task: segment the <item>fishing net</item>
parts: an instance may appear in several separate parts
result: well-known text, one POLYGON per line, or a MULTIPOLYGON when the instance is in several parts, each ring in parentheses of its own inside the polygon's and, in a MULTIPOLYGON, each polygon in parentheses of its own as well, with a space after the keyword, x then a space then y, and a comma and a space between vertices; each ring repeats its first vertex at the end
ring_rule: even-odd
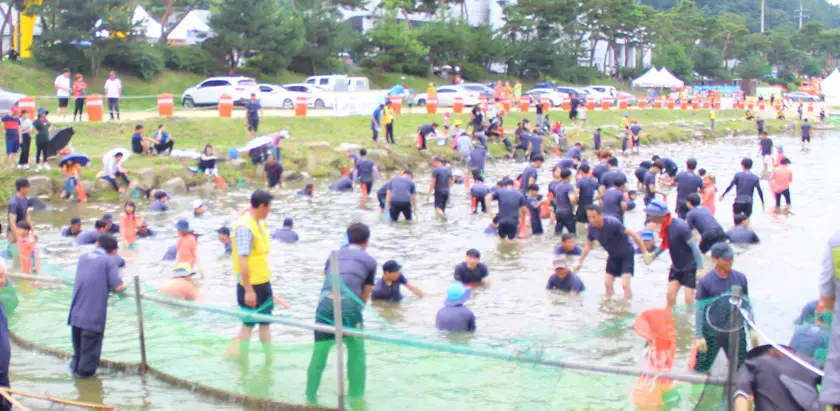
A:
MULTIPOLYGON (((342 300, 344 327, 362 336, 345 336, 345 393, 359 395, 347 401, 349 410, 478 410, 635 409, 639 406, 676 410, 717 409, 723 394, 720 387, 702 383, 660 382, 657 375, 663 370, 653 369, 644 377, 580 371, 557 365, 569 360, 598 364, 588 351, 575 348, 588 341, 610 346, 612 336, 633 331, 634 317, 630 316, 587 330, 570 330, 562 335, 531 336, 518 339, 485 339, 478 343, 471 336, 449 335, 436 338, 413 336, 378 318, 369 308, 364 310, 353 293, 343 285, 339 293, 326 293, 342 300)), ((330 338, 319 339, 305 325, 333 323, 332 302, 324 293, 318 310, 307 320, 293 318, 276 308, 273 317, 206 302, 190 307, 163 304, 167 299, 145 284, 142 293, 158 301, 142 300, 147 364, 157 375, 171 382, 218 397, 302 405, 315 401, 319 406, 337 406, 336 351, 330 338), (274 341, 268 345, 259 345, 255 329, 251 344, 244 348, 231 340, 244 318, 259 321, 273 321, 274 341), (319 375, 321 379, 316 391, 315 382, 319 375)), ((42 263, 42 275, 60 279, 65 285, 17 280, 0 294, 9 314, 9 328, 16 336, 44 350, 72 353, 70 330, 66 323, 72 296, 73 269, 42 263), (16 308, 8 309, 16 299, 16 308)), ((134 366, 140 362, 136 300, 130 295, 110 298, 102 359, 134 366)), ((670 364, 675 372, 685 372, 685 359, 689 356, 693 330, 653 321, 648 322, 645 340, 658 340, 653 334, 662 333, 677 359, 670 364)), ((617 350, 638 350, 638 361, 620 365, 643 370, 648 362, 641 337, 637 347, 613 346, 617 350)), ((672 311, 681 325, 693 316, 693 308, 672 311)))

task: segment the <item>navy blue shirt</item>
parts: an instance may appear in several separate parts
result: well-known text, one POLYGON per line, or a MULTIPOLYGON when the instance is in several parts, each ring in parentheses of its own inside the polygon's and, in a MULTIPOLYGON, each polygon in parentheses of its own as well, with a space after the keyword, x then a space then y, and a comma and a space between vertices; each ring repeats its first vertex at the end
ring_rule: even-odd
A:
POLYGON ((593 167, 592 172, 593 177, 597 180, 600 181, 601 178, 603 174, 609 170, 609 165, 606 163, 599 163, 593 167))
POLYGON ((247 116, 249 120, 259 120, 259 110, 261 110, 261 105, 258 101, 254 102, 247 101, 244 106, 247 112, 247 116))
POLYGON ((810 134, 811 126, 809 123, 803 123, 801 126, 801 137, 805 137, 810 138, 810 134))
POLYGON ((702 177, 689 171, 680 171, 675 178, 677 185, 677 197, 676 199, 677 203, 685 203, 688 196, 693 193, 699 193, 704 189, 704 185, 702 177))
POLYGON ((630 130, 634 137, 638 137, 641 131, 642 131, 642 127, 640 125, 636 124, 630 126, 630 130))
POLYGON ((575 188, 570 182, 558 181, 556 182, 552 182, 549 186, 549 191, 554 195, 555 207, 555 211, 557 214, 568 215, 572 214, 573 208, 569 196, 575 192, 575 188))
MULTIPOLYGON (((350 246, 341 248, 337 251, 338 255, 339 274, 343 284, 343 292, 345 287, 353 292, 357 298, 361 299, 363 290, 365 285, 373 286, 377 269, 377 265, 376 260, 363 249, 357 246, 351 245, 350 246)), ((325 280, 322 290, 322 296, 332 292, 332 279, 328 277, 325 280)), ((329 275, 330 271, 330 262, 328 258, 325 268, 325 274, 329 275)))
POLYGON ((686 216, 686 221, 691 229, 696 229, 701 235, 717 230, 722 230, 722 227, 708 208, 701 206, 697 206, 689 211, 686 216))
POLYGON ((299 237, 297 233, 292 229, 286 228, 282 228, 276 230, 272 235, 271 239, 279 240, 286 243, 294 243, 298 241, 299 237))
POLYGON ((589 223, 588 241, 598 241, 609 255, 615 257, 633 255, 633 248, 626 233, 626 229, 622 222, 616 218, 605 214, 603 226, 599 228, 594 227, 589 223))
POLYGON ((416 187, 413 181, 405 177, 400 176, 392 179, 388 184, 388 186, 391 192, 391 203, 407 203, 411 201, 411 196, 416 194, 416 187))
POLYGON ((556 275, 551 275, 548 281, 546 288, 549 290, 555 289, 567 292, 575 292, 579 293, 584 291, 585 287, 580 277, 573 273, 569 272, 566 278, 562 279, 556 275))
POLYGON ((764 129, 765 120, 759 118, 756 122, 758 130, 761 131, 765 130, 764 129))
POLYGON ((664 164, 667 171, 672 174, 676 174, 677 170, 678 170, 678 166, 672 159, 668 158, 661 158, 661 160, 664 164))
POLYGON ((373 183, 373 177, 374 163, 366 158, 360 158, 356 163, 356 169, 358 172, 359 180, 363 183, 373 183))
POLYGON ((650 166, 641 165, 634 170, 634 174, 637 179, 641 184, 642 182, 643 184, 646 173, 650 170, 650 166))
POLYGON ((611 216, 623 221, 624 210, 622 209, 621 205, 626 202, 623 192, 616 188, 609 188, 604 193, 602 197, 604 214, 611 216))
POLYGON ((773 142, 772 139, 768 138, 761 138, 759 141, 762 156, 763 155, 772 155, 773 142))
POLYGON ((344 177, 330 185, 329 188, 332 191, 351 191, 353 184, 351 178, 344 177))
POLYGON ((556 164, 554 168, 569 169, 574 169, 577 167, 576 166, 573 159, 568 157, 564 157, 559 160, 556 164))
POLYGON ((486 185, 482 183, 479 183, 472 186, 470 190, 471 195, 478 198, 483 199, 491 192, 490 188, 486 185))
POLYGON ((176 245, 172 245, 167 248, 167 249, 164 255, 161 260, 162 261, 175 261, 177 254, 177 249, 176 245))
POLYGON ((554 253, 556 255, 577 256, 581 255, 582 253, 582 249, 577 244, 571 251, 567 251, 561 246, 555 248, 554 253))
POLYGON ((371 129, 375 129, 381 125, 381 118, 382 112, 378 106, 373 112, 371 122, 371 129))
POLYGON ((567 151, 565 156, 570 158, 576 156, 580 158, 583 158, 582 152, 581 148, 580 150, 577 146, 571 146, 567 151))
POLYGON ((28 208, 31 207, 30 200, 28 197, 21 198, 16 195, 13 195, 8 206, 8 215, 14 214, 16 217, 16 222, 25 221, 28 212, 28 208))
POLYGON ((387 193, 391 186, 391 181, 388 181, 380 187, 377 191, 377 196, 383 203, 382 202, 383 206, 386 199, 387 193))
POLYGON ((140 230, 137 230, 136 234, 138 238, 154 237, 157 234, 154 231, 148 228, 147 228, 145 233, 141 233, 140 230))
POLYGON ((485 166, 485 161, 487 157, 487 151, 484 147, 480 146, 474 147, 469 156, 469 167, 472 169, 476 169, 483 170, 485 166))
POLYGON ((578 207, 584 207, 593 204, 594 200, 594 195, 597 190, 599 185, 596 179, 592 177, 588 176, 577 180, 577 188, 579 191, 578 207))
POLYGON ((159 200, 154 200, 150 205, 148 209, 150 211, 157 211, 162 212, 167 211, 169 210, 169 206, 165 203, 159 200))
POLYGON ((730 191, 733 186, 736 187, 736 196, 734 202, 737 203, 753 203, 753 192, 756 191, 763 200, 763 194, 760 187, 760 181, 758 176, 748 171, 742 171, 735 174, 730 184, 724 192, 722 196, 724 196, 730 191))
POLYGON ((109 256, 99 249, 81 255, 76 270, 73 295, 67 324, 90 332, 103 333, 106 325, 107 307, 110 292, 123 284, 118 274, 119 259, 109 256))
POLYGON ((450 187, 450 183, 453 178, 451 169, 444 166, 440 166, 436 167, 432 170, 432 177, 435 178, 435 182, 434 191, 437 193, 448 194, 450 187))
POLYGON ((754 231, 747 227, 740 226, 736 226, 726 232, 726 236, 731 243, 740 244, 755 244, 759 243, 759 239, 754 231))
POLYGON ((476 329, 476 318, 473 312, 468 308, 462 305, 455 306, 445 306, 439 310, 436 316, 436 328, 442 331, 455 332, 474 332, 476 329))
POLYGON ((95 244, 101 234, 103 234, 98 231, 94 230, 87 230, 89 231, 84 231, 80 233, 76 236, 76 245, 86 245, 95 244))
MULTIPOLYGON (((698 301, 716 297, 730 292, 732 286, 739 285, 742 289, 742 295, 748 295, 748 285, 746 276, 744 274, 734 270, 730 271, 729 276, 725 279, 721 278, 713 268, 697 282, 696 297, 698 301)), ((702 305, 698 303, 698 308, 702 305)))
POLYGON ((691 239, 691 230, 688 224, 684 220, 674 217, 671 221, 666 230, 668 241, 668 248, 673 267, 679 270, 696 270, 696 263, 693 250, 689 242, 691 239))
POLYGON ((531 184, 530 179, 533 178, 533 184, 537 184, 538 178, 538 169, 532 165, 528 165, 524 170, 521 176, 521 187, 520 187, 522 191, 527 191, 527 185, 531 184))
POLYGON ((455 266, 454 273, 454 279, 465 284, 475 283, 479 283, 490 274, 486 265, 482 263, 478 263, 474 269, 469 269, 466 264, 466 262, 462 262, 455 266))
POLYGON ((543 147, 543 142, 542 138, 538 136, 528 135, 524 135, 522 139, 526 139, 532 145, 531 150, 532 155, 536 153, 542 154, 543 147))
POLYGON ((71 228, 70 227, 66 227, 63 231, 62 229, 61 235, 64 237, 74 237, 78 236, 81 232, 74 234, 71 232, 71 228))
POLYGON ((497 191, 492 195, 492 199, 498 201, 499 207, 499 211, 497 215, 499 222, 506 221, 519 222, 519 211, 521 207, 526 205, 526 200, 522 192, 514 190, 510 188, 505 188, 497 191))
POLYGON ((390 284, 386 284, 384 277, 380 277, 373 289, 372 294, 372 300, 383 300, 391 302, 400 302, 403 298, 399 286, 409 284, 406 278, 401 272, 398 279, 390 284))
POLYGON ((609 170, 604 172, 599 180, 599 184, 603 186, 608 189, 614 186, 614 181, 624 174, 617 170, 609 170))
POLYGON ((141 143, 142 139, 142 135, 139 133, 134 133, 131 138, 132 143, 141 143))

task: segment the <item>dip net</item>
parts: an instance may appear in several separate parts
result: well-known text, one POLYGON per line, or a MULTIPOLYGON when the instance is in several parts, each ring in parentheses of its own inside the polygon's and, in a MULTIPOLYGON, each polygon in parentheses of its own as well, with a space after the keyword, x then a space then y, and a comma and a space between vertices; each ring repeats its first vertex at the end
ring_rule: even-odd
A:
MULTIPOLYGON (((722 409, 723 387, 710 383, 706 375, 694 374, 695 382, 673 381, 656 377, 669 370, 686 374, 693 338, 693 327, 674 327, 692 321, 695 311, 679 308, 642 316, 630 316, 589 329, 564 331, 561 335, 528 335, 518 339, 498 339, 457 335, 413 336, 365 307, 361 339, 345 343, 344 360, 358 361, 363 353, 365 367, 344 367, 351 380, 344 391, 359 390, 359 377, 364 376, 364 396, 345 400, 348 410, 475 410, 640 409, 661 410, 722 409), (593 344, 614 351, 631 353, 623 363, 608 363, 592 356, 593 344), (618 374, 597 368, 601 366, 623 366, 623 370, 645 370, 644 375, 618 374), (640 336, 634 345, 614 343, 615 337, 636 331, 640 336), (595 371, 566 366, 571 363, 596 367, 595 371)), ((273 316, 262 316, 227 305, 198 303, 191 307, 170 305, 152 286, 142 285, 142 306, 147 364, 153 375, 174 384, 222 399, 244 402, 259 408, 305 409, 337 406, 336 351, 331 341, 314 342, 312 331, 305 328, 314 324, 315 313, 295 318, 290 310, 275 309, 273 316), (273 322, 273 342, 267 347, 260 346, 255 329, 246 361, 227 358, 239 352, 231 341, 243 318, 273 322), (308 404, 306 394, 313 351, 330 350, 317 397, 317 405, 308 404), (263 347, 272 354, 269 362, 263 347)), ((71 301, 74 269, 42 263, 42 276, 49 276, 53 281, 11 280, 0 295, 8 312, 10 331, 22 346, 61 356, 72 353, 70 329, 66 324, 71 301)), ((102 355, 108 366, 132 370, 141 362, 137 303, 133 295, 111 296, 102 355)), ((345 306, 358 302, 344 286, 340 292, 345 306)), ((130 279, 125 279, 129 291, 133 289, 130 279)))

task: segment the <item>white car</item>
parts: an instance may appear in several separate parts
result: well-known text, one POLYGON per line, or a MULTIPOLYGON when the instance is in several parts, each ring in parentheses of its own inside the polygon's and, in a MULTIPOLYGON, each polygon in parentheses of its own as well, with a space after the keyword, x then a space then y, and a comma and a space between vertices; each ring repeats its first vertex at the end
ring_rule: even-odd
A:
POLYGON ((24 94, 16 93, 0 89, 0 116, 5 115, 9 113, 13 107, 17 105, 19 100, 24 97, 24 94))
POLYGON ((334 98, 330 95, 328 91, 311 84, 297 83, 292 84, 287 84, 282 87, 288 91, 298 93, 309 98, 309 107, 317 109, 332 108, 334 105, 334 98))
POLYGON ((535 88, 523 94, 531 98, 531 104, 535 105, 539 102, 541 98, 545 97, 549 99, 552 107, 557 107, 562 105, 563 100, 569 96, 568 94, 551 89, 543 88, 535 88))
POLYGON ((262 107, 265 108, 277 108, 290 110, 294 108, 295 102, 297 97, 308 97, 306 93, 289 91, 282 86, 271 84, 259 84, 260 96, 259 100, 262 107))
POLYGON ((241 105, 249 100, 252 93, 259 95, 259 88, 255 80, 247 77, 229 76, 222 77, 212 77, 205 80, 196 86, 186 89, 182 95, 181 100, 184 107, 190 108, 198 106, 217 105, 220 97, 225 94, 232 96, 234 104, 241 105))
MULTIPOLYGON (((438 103, 438 107, 443 107, 454 106, 455 97, 461 97, 465 106, 474 106, 478 104, 481 93, 467 89, 458 85, 454 85, 450 86, 444 86, 436 88, 438 103)), ((425 106, 428 97, 427 93, 422 93, 415 96, 415 101, 418 106, 425 106)))
POLYGON ((583 90, 587 92, 589 97, 590 96, 594 97, 596 101, 596 104, 600 104, 602 100, 614 101, 614 96, 609 94, 609 92, 602 91, 597 88, 593 87, 585 87, 583 90))

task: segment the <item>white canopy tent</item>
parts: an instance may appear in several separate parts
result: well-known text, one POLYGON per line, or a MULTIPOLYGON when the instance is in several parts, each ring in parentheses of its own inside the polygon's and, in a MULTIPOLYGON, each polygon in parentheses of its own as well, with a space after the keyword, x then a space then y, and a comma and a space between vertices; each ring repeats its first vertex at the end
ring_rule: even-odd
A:
POLYGON ((181 42, 188 44, 196 44, 201 42, 204 38, 209 37, 211 31, 210 27, 195 14, 191 12, 187 14, 184 18, 172 31, 168 37, 168 41, 181 42))
POLYGON ((822 81, 821 86, 822 92, 826 101, 831 103, 840 102, 840 72, 836 68, 822 81))
POLYGON ((148 39, 152 39, 156 40, 159 39, 163 32, 162 25, 150 15, 146 11, 143 7, 138 4, 135 9, 132 18, 132 24, 137 26, 138 34, 139 34, 148 39))
POLYGON ((664 66, 659 72, 659 78, 662 84, 658 87, 671 88, 680 88, 684 87, 684 82, 675 76, 664 66))
POLYGON ((659 87, 654 85, 657 80, 659 75, 659 71, 655 67, 651 67, 650 69, 639 77, 633 80, 632 83, 633 87, 659 87))

